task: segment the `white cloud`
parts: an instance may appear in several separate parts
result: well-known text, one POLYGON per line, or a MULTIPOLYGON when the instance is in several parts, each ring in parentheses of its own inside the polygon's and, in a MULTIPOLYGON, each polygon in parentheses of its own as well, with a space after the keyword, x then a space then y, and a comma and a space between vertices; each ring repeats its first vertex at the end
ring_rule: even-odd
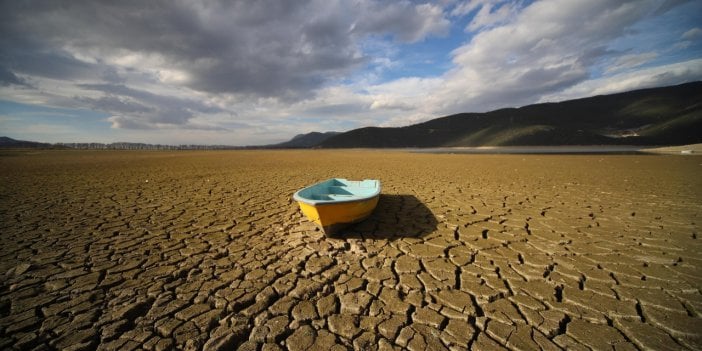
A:
POLYGON ((486 0, 469 0, 465 1, 461 1, 456 4, 450 13, 451 16, 457 16, 459 17, 467 15, 483 4, 486 0))
MULTIPOLYGON (((640 67, 660 58, 660 53, 654 51, 624 54, 620 51, 608 49, 609 43, 623 36, 636 35, 630 28, 649 16, 661 5, 660 1, 630 1, 624 2, 545 0, 531 4, 502 24, 480 31, 466 44, 453 51, 454 68, 435 78, 404 78, 367 88, 374 100, 371 106, 374 110, 401 111, 405 114, 391 114, 384 125, 402 125, 453 113, 486 111, 502 107, 517 106, 564 97, 575 98, 639 88, 675 84, 700 78, 695 66, 698 61, 641 69, 640 67), (597 76, 602 68, 604 77, 597 76)), ((500 2, 485 1, 460 2, 453 10, 452 15, 458 16, 478 11, 473 20, 479 17, 479 11, 500 2)))
POLYGON ((605 73, 608 74, 619 71, 629 69, 640 66, 654 59, 659 56, 657 52, 649 52, 645 53, 624 55, 617 58, 611 66, 606 69, 605 73))
MULTIPOLYGON (((557 92, 591 79, 594 65, 611 59, 612 53, 606 49, 609 42, 625 34, 630 27, 653 12, 657 6, 657 1, 633 2, 544 0, 531 4, 506 23, 477 33, 470 42, 453 51, 454 68, 442 76, 443 82, 440 88, 424 99, 423 104, 435 107, 434 111, 441 114, 457 113, 467 111, 483 111, 503 107, 527 104, 539 100, 541 96, 557 92)), ((617 62, 618 68, 635 67, 653 58, 652 54, 628 57, 617 62)))
POLYGON ((679 84, 686 82, 702 80, 702 59, 695 59, 683 62, 647 68, 631 72, 626 72, 595 79, 585 81, 559 92, 556 92, 542 96, 539 102, 559 101, 589 96, 614 93, 638 89, 656 87, 679 84))
POLYGON ((505 23, 517 15, 519 8, 519 3, 514 3, 503 1, 487 1, 480 6, 480 9, 466 28, 467 31, 475 32, 485 28, 488 28, 505 23))

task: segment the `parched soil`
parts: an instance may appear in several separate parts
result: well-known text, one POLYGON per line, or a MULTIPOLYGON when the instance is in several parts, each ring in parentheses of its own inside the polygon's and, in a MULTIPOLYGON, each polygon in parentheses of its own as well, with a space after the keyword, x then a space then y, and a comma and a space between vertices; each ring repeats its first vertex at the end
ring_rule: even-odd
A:
POLYGON ((0 163, 0 349, 204 349, 319 349, 534 349, 657 350, 702 349, 702 156, 569 155, 437 155, 382 151, 240 151, 222 152, 2 151, 0 163), (334 239, 326 237, 303 217, 290 195, 299 188, 338 175, 352 179, 380 178, 384 191, 374 215, 334 239))

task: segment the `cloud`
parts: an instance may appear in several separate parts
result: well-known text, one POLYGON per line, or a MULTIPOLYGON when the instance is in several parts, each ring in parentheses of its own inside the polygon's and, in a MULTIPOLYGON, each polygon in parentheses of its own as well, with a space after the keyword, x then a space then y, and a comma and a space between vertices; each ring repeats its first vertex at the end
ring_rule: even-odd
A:
POLYGON ((144 129, 152 129, 162 125, 180 126, 186 128, 193 128, 191 120, 199 114, 221 113, 226 111, 218 107, 203 103, 202 101, 155 94, 150 92, 135 89, 119 84, 81 84, 80 87, 86 90, 92 90, 106 94, 99 98, 79 97, 75 98, 96 110, 116 115, 109 119, 113 128, 144 129))
POLYGON ((646 87, 677 84, 700 78, 694 61, 643 68, 662 58, 663 53, 656 51, 639 52, 635 46, 624 46, 616 42, 622 38, 637 38, 637 24, 648 19, 663 6, 668 6, 665 13, 669 13, 677 4, 663 4, 659 1, 627 1, 623 2, 543 0, 522 8, 522 2, 505 4, 501 1, 480 0, 457 3, 450 14, 457 17, 466 16, 475 26, 476 32, 470 41, 452 51, 453 68, 438 77, 424 78, 406 77, 366 88, 372 100, 371 111, 386 111, 387 118, 382 125, 403 125, 454 113, 486 111, 504 107, 517 106, 566 97, 574 98, 646 87), (480 18, 482 10, 484 15, 493 13, 495 8, 508 5, 517 10, 494 21, 480 18))
POLYGON ((461 17, 475 12, 470 22, 465 29, 466 31, 473 32, 503 24, 516 16, 518 12, 523 6, 521 2, 512 2, 505 0, 471 0, 458 3, 451 12, 451 15, 461 17))
POLYGON ((111 124, 111 127, 117 129, 134 129, 145 130, 156 129, 157 125, 150 123, 145 122, 139 119, 128 116, 112 116, 107 119, 111 124))
POLYGON ((699 39, 702 38, 702 29, 698 27, 693 28, 688 30, 683 33, 680 37, 681 41, 677 42, 674 46, 674 48, 682 50, 686 49, 694 45, 695 42, 699 42, 699 39))
POLYGON ((13 72, 9 70, 2 66, 0 66, 0 85, 5 86, 15 85, 20 86, 28 86, 29 84, 23 79, 19 77, 13 72))
MULTIPOLYGON (((231 130, 222 126, 194 123, 188 119, 184 124, 174 125, 170 123, 161 123, 148 121, 131 115, 115 115, 107 118, 107 121, 111 123, 111 128, 116 129, 145 130, 173 130, 177 129, 184 130, 197 130, 221 132, 226 132, 231 130)), ((243 127, 247 127, 245 124, 237 123, 238 126, 243 127)))
POLYGON ((660 6, 654 13, 655 16, 661 15, 676 7, 694 0, 665 0, 660 6))
POLYGON ((605 73, 610 73, 632 68, 640 66, 654 59, 660 55, 655 52, 646 52, 648 53, 632 54, 620 56, 615 60, 613 65, 612 65, 606 69, 605 73))
MULTIPOLYGON (((283 110, 293 110, 288 106, 304 101, 317 101, 316 94, 366 65, 393 64, 369 56, 362 49, 366 40, 372 39, 380 42, 411 43, 448 33, 450 23, 440 5, 418 4, 408 1, 359 0, 353 2, 320 0, 286 1, 275 0, 249 1, 182 1, 156 0, 148 3, 77 0, 66 3, 38 1, 24 3, 4 2, 0 3, 0 48, 0 80, 3 86, 32 84, 34 91, 9 91, 19 101, 74 108, 86 108, 110 114, 112 128, 152 130, 156 128, 211 128, 193 121, 212 114, 245 119, 258 113, 238 114, 241 109, 261 110, 261 104, 274 105, 283 110)), ((314 115, 333 112, 347 115, 367 110, 370 103, 358 105, 308 106, 306 112, 314 115)), ((219 121, 220 125, 237 123, 219 121)), ((271 121, 276 117, 260 116, 271 121)))
POLYGON ((388 33, 394 36, 399 40, 405 42, 414 42, 422 40, 430 35, 446 35, 451 24, 445 16, 443 10, 440 6, 432 4, 423 4, 415 5, 408 1, 398 1, 385 4, 378 2, 361 2, 363 16, 358 16, 358 20, 353 25, 353 31, 365 34, 369 33, 376 34, 388 33))
POLYGON ((677 84, 699 76, 691 56, 698 51, 702 31, 689 14, 700 8, 699 2, 671 0, 545 0, 535 1, 479 0, 430 2, 377 0, 226 1, 206 0, 156 0, 147 2, 84 0, 65 2, 35 0, 22 2, 0 1, 0 94, 3 99, 20 103, 93 111, 111 135, 140 137, 148 141, 151 134, 163 142, 172 140, 211 143, 263 143, 280 141, 300 132, 349 129, 371 125, 404 125, 452 113, 479 111, 563 98, 662 84, 677 84), (431 67, 420 57, 429 57, 435 64, 431 67), (432 41, 448 34, 449 38, 432 41))
MULTIPOLYGON (((128 69, 154 73, 168 83, 170 77, 192 89, 203 92, 243 94, 255 97, 271 97, 298 99, 307 97, 329 80, 338 78, 359 67, 367 59, 359 49, 359 40, 368 35, 388 35, 404 42, 414 42, 432 35, 445 34, 450 24, 439 6, 428 4, 416 5, 408 1, 392 2, 365 0, 350 2, 314 0, 289 2, 276 0, 219 2, 213 1, 153 1, 147 6, 139 2, 86 1, 59 4, 50 1, 29 3, 3 2, 1 15, 3 38, 0 42, 6 52, 1 63, 15 71, 48 78, 73 80, 96 76, 111 69, 103 63, 110 63, 128 69)), ((114 80, 114 75, 102 76, 114 80)))
POLYGON ((702 35, 702 31, 699 27, 695 27, 685 32, 681 37, 682 39, 686 40, 690 40, 690 41, 699 39, 702 35))
POLYGON ((542 96, 540 102, 568 100, 585 96, 596 95, 609 94, 638 89, 674 85, 689 82, 702 80, 702 59, 694 59, 687 61, 666 65, 651 67, 631 72, 625 72, 586 81, 580 83, 558 92, 542 96))
POLYGON ((633 25, 650 15, 658 6, 658 2, 624 1, 581 1, 545 0, 531 4, 505 24, 481 31, 473 37, 471 41, 453 51, 454 68, 443 76, 445 83, 426 103, 436 107, 435 113, 454 113, 466 111, 481 111, 508 106, 518 106, 538 101, 541 97, 572 87, 593 78, 597 66, 614 59, 617 70, 635 67, 653 58, 653 54, 634 55, 617 59, 619 51, 609 49, 608 45, 614 40, 628 34, 633 25))
POLYGON ((428 92, 437 91, 444 82, 442 79, 434 78, 428 78, 408 77, 377 85, 368 88, 372 101, 370 108, 374 110, 389 110, 414 111, 421 109, 428 92))
POLYGON ((111 95, 106 95, 98 98, 84 97, 77 97, 76 100, 84 103, 89 107, 95 110, 109 112, 132 113, 140 114, 153 112, 154 108, 149 107, 121 96, 111 95))

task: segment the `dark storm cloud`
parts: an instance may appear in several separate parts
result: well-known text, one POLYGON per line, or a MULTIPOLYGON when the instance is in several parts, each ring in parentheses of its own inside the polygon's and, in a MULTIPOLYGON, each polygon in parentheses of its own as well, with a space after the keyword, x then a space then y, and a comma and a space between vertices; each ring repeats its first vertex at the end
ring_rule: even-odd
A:
POLYGON ((103 71, 101 75, 102 80, 109 83, 116 84, 123 84, 126 82, 126 78, 119 74, 119 73, 115 68, 111 67, 106 67, 103 71))
POLYGON ((0 27, 2 31, 0 64, 24 74, 64 80, 81 79, 88 75, 95 77, 106 71, 105 62, 128 53, 157 56, 162 67, 187 73, 189 78, 181 83, 197 90, 213 93, 231 93, 265 97, 298 98, 307 96, 326 81, 339 77, 360 65, 365 59, 358 47, 358 39, 369 34, 388 34, 404 41, 414 41, 447 30, 448 23, 439 9, 428 5, 415 5, 408 2, 387 2, 369 1, 347 2, 266 0, 262 1, 112 1, 31 1, 3 2, 0 6, 0 27), (71 55, 68 51, 85 53, 96 58, 98 62, 85 62, 71 55))
POLYGON ((653 15, 660 15, 678 6, 691 1, 693 0, 666 0, 656 11, 653 15))
POLYGON ((28 83, 24 80, 16 75, 16 74, 9 70, 4 67, 0 66, 0 85, 3 86, 15 85, 24 86, 28 86, 28 83))
POLYGON ((6 62, 16 71, 33 76, 61 80, 66 80, 89 79, 94 78, 99 71, 99 66, 78 60, 63 52, 58 51, 52 52, 29 51, 29 52, 16 51, 12 61, 6 62))
POLYGON ((416 5, 406 1, 397 1, 389 3, 385 6, 381 6, 377 3, 368 3, 364 5, 368 7, 364 10, 365 16, 359 19, 354 28, 362 32, 383 33, 395 33, 395 37, 400 41, 407 42, 412 42, 423 39, 426 35, 427 26, 431 26, 435 34, 442 35, 447 33, 451 24, 444 16, 440 7, 427 4, 422 4, 416 5))

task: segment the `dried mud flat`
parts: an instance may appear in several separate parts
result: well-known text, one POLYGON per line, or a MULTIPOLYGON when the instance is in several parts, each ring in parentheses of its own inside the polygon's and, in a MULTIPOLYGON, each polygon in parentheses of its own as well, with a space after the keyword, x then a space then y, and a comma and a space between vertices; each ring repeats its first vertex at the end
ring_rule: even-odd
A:
POLYGON ((0 160, 0 349, 203 349, 211 350, 246 349, 530 349, 702 349, 702 232, 702 156, 431 155, 376 151, 100 152, 49 151, 26 152, 2 152, 0 160), (290 196, 299 187, 333 176, 382 179, 384 193, 373 216, 336 239, 328 239, 303 218, 290 196))

